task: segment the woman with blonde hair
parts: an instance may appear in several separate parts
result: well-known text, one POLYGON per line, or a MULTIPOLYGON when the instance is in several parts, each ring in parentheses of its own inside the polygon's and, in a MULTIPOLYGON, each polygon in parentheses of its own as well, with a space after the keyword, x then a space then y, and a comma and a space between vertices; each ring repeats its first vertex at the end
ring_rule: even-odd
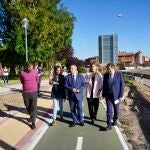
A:
POLYGON ((88 105, 89 113, 91 121, 91 124, 94 124, 94 118, 96 121, 96 118, 99 106, 99 96, 102 89, 102 83, 103 83, 102 79, 102 75, 99 71, 99 67, 96 63, 92 63, 90 67, 90 72, 86 74, 85 78, 86 84, 86 93, 88 105))

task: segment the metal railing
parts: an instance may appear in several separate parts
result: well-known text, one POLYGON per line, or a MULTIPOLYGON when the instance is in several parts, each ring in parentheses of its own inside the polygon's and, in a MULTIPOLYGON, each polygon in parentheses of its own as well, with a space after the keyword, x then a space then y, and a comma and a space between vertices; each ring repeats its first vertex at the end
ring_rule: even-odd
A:
POLYGON ((123 75, 131 77, 131 78, 140 83, 150 87, 150 74, 140 73, 139 73, 132 71, 133 72, 129 71, 122 71, 123 75))

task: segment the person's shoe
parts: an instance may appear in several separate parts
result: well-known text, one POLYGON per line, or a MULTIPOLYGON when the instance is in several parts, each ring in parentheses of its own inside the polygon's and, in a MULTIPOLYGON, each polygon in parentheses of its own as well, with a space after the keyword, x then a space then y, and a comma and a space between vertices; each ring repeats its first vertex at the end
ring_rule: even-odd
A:
POLYGON ((117 125, 117 121, 113 121, 112 125, 114 126, 117 125))
POLYGON ((54 119, 51 124, 51 126, 52 126, 56 125, 56 121, 54 119))
POLYGON ((82 122, 78 125, 83 126, 84 126, 84 122, 82 122))
POLYGON ((77 123, 73 122, 69 125, 69 127, 73 127, 77 125, 77 123))
POLYGON ((60 120, 62 121, 63 120, 63 116, 60 116, 60 120))
POLYGON ((36 127, 35 123, 32 123, 31 128, 32 130, 36 128, 36 127))
POLYGON ((112 130, 112 127, 111 126, 107 126, 106 129, 107 130, 105 131, 112 130))
POLYGON ((97 120, 97 116, 95 114, 94 119, 97 120))
POLYGON ((94 119, 92 119, 91 122, 92 125, 94 125, 94 119))

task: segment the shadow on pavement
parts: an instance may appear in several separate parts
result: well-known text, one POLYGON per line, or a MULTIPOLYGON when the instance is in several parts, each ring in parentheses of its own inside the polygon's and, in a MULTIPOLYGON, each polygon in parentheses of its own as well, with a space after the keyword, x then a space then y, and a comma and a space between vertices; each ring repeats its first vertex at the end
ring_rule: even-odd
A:
POLYGON ((13 106, 13 105, 4 104, 4 105, 7 109, 7 111, 18 110, 16 111, 22 112, 25 108, 13 106))
MULTIPOLYGON (((96 119, 96 121, 98 121, 107 123, 107 121, 106 120, 96 119)), ((90 119, 90 117, 85 116, 84 118, 87 119, 91 120, 90 119)))
MULTIPOLYGON (((29 126, 30 126, 30 125, 27 120, 27 118, 22 117, 18 117, 14 115, 10 114, 5 113, 7 112, 2 111, 3 115, 7 117, 9 119, 14 119, 23 123, 29 126)), ((24 112, 23 111, 23 113, 24 113, 24 112)))
POLYGON ((100 131, 106 131, 106 127, 104 127, 96 123, 97 121, 102 122, 106 122, 108 121, 97 119, 95 120, 94 124, 91 124, 91 121, 89 117, 85 116, 84 119, 85 117, 85 123, 90 124, 88 125, 94 126, 98 128, 99 128, 100 131), (88 119, 88 120, 87 121, 87 119, 88 119), (90 121, 89 122, 89 120, 90 120, 90 121))
POLYGON ((63 119, 60 119, 60 118, 56 120, 60 120, 58 121, 63 122, 69 125, 72 121, 73 120, 69 120, 66 118, 72 118, 71 115, 71 113, 69 112, 64 111, 63 114, 63 119))
POLYGON ((10 114, 6 112, 13 110, 17 110, 18 112, 22 112, 26 109, 22 107, 18 107, 10 105, 4 104, 4 105, 7 109, 7 111, 4 111, 0 110, 0 117, 6 117, 10 114))
POLYGON ((22 90, 20 89, 14 88, 10 88, 11 91, 16 92, 22 93, 22 90))
POLYGON ((99 128, 100 131, 106 131, 106 127, 104 127, 98 124, 94 123, 94 125, 92 125, 90 121, 86 120, 85 119, 85 123, 90 124, 88 125, 94 126, 98 128, 99 128))
POLYGON ((51 99, 51 96, 49 95, 45 95, 47 94, 40 93, 40 96, 39 94, 38 98, 47 99, 51 99))
POLYGON ((15 150, 17 149, 13 147, 5 142, 1 140, 0 141, 0 146, 2 149, 9 150, 15 150))
POLYGON ((46 110, 44 114, 44 109, 43 108, 38 106, 37 118, 42 121, 46 123, 48 125, 50 125, 50 122, 47 121, 46 118, 52 119, 52 116, 49 115, 52 114, 53 110, 54 109, 49 109, 47 112, 46 110), (42 113, 42 111, 43 111, 43 112, 42 113))
MULTIPOLYGON (((52 109, 43 108, 44 107, 37 106, 37 118, 48 124, 50 123, 46 121, 47 120, 43 118, 50 118, 50 115, 48 114, 52 113, 52 109)), ((26 118, 22 117, 17 117, 15 112, 15 114, 10 114, 5 111, 0 110, 0 116, 3 117, 15 119, 18 121, 19 121, 29 126, 31 125, 28 123, 28 118, 30 117, 26 118)), ((5 104, 5 107, 6 105, 8 111, 14 110, 25 114, 28 114, 26 110, 26 108, 22 108, 10 105, 5 104)))
POLYGON ((40 92, 45 93, 49 93, 50 95, 51 91, 44 91, 40 90, 40 92))

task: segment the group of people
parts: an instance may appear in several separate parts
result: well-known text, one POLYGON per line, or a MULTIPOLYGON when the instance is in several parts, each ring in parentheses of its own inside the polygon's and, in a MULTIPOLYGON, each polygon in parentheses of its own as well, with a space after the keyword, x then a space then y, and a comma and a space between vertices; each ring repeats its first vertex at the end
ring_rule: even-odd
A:
POLYGON ((8 85, 8 78, 10 70, 10 69, 5 66, 4 67, 3 69, 1 62, 0 64, 0 79, 3 80, 4 85, 8 85))
MULTIPOLYGON (((67 98, 69 101, 70 110, 72 118, 72 123, 68 126, 73 127, 79 124, 80 126, 84 126, 83 106, 84 90, 86 88, 86 96, 88 105, 89 115, 91 120, 91 124, 94 124, 94 122, 97 118, 97 115, 99 107, 99 101, 101 90, 102 92, 102 97, 105 98, 106 102, 107 109, 106 113, 107 119, 107 125, 106 130, 112 130, 112 125, 116 125, 119 114, 119 101, 123 99, 124 93, 124 81, 123 76, 121 72, 115 70, 115 65, 111 63, 107 64, 106 68, 107 70, 103 77, 99 70, 99 66, 95 63, 91 63, 90 71, 84 76, 82 74, 78 73, 77 66, 73 64, 70 66, 68 74, 63 75, 62 72, 61 67, 57 65, 54 68, 54 73, 49 76, 49 82, 52 86, 51 96, 53 100, 53 120, 51 124, 53 127, 56 123, 57 112, 59 111, 61 121, 63 118, 63 100, 67 98), (113 116, 112 106, 114 110, 114 114, 113 116)), ((23 97, 27 110, 30 115, 29 121, 32 123, 31 126, 32 129, 36 128, 35 124, 37 108, 38 81, 39 79, 37 71, 33 69, 33 63, 27 63, 26 69, 21 72, 20 79, 23 86, 23 97)))

